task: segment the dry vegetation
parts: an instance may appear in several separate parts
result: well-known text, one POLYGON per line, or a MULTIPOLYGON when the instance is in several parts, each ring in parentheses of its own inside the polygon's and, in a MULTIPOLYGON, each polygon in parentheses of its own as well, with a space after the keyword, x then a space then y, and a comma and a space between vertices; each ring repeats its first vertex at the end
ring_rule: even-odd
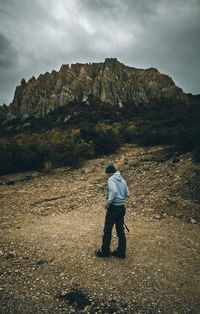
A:
MULTIPOLYGON (((1 177, 0 196, 1 218, 2 222, 0 259, 1 267, 1 285, 0 289, 1 299, 1 313, 100 313, 199 313, 200 301, 199 266, 199 254, 200 190, 200 166, 192 162, 190 153, 177 157, 171 156, 169 147, 154 147, 144 148, 126 144, 116 153, 111 156, 92 160, 85 162, 80 169, 60 168, 45 174, 34 172, 21 173, 1 177), (126 223, 131 231, 127 235, 127 259, 120 260, 113 257, 106 259, 95 258, 94 250, 100 246, 105 214, 104 205, 107 189, 106 178, 104 174, 105 165, 113 161, 129 185, 131 197, 127 202, 126 223)), ((114 230, 112 241, 112 248, 116 247, 117 238, 114 230)))

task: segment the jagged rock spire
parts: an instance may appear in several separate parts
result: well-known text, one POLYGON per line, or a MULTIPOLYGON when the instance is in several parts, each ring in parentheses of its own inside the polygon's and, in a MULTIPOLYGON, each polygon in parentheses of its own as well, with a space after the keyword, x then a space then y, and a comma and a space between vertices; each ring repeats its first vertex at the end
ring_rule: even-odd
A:
POLYGON ((90 94, 102 101, 121 106, 126 102, 133 103, 140 105, 141 103, 148 104, 153 100, 160 99, 175 99, 184 102, 188 101, 187 97, 180 88, 177 87, 169 76, 162 74, 156 69, 152 68, 148 69, 138 69, 124 65, 115 58, 106 58, 104 62, 98 63, 85 63, 87 64, 78 63, 70 65, 62 65, 58 73, 54 70, 50 73, 41 74, 36 80, 33 76, 27 83, 23 79, 21 85, 17 86, 13 101, 9 107, 8 119, 15 117, 24 119, 31 116, 39 117, 43 117, 48 113, 59 107, 67 105, 70 101, 84 101, 90 94))

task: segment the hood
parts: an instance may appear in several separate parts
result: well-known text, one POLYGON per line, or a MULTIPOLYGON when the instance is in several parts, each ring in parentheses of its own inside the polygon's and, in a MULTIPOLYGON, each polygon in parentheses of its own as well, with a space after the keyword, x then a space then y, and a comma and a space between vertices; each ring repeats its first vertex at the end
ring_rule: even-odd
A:
POLYGON ((122 177, 119 171, 117 171, 112 175, 111 179, 112 177, 112 180, 117 181, 122 181, 122 177))

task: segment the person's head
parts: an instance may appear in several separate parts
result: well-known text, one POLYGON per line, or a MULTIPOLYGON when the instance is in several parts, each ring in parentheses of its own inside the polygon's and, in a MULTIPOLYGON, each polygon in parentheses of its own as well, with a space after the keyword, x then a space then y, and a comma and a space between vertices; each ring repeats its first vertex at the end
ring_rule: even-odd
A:
POLYGON ((106 167, 105 172, 109 178, 111 176, 116 172, 116 169, 114 165, 112 164, 110 164, 106 167))

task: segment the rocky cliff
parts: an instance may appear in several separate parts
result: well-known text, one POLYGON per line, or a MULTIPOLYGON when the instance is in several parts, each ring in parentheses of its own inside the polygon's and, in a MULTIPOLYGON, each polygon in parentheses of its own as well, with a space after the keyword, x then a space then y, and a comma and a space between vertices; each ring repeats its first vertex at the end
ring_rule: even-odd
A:
POLYGON ((173 81, 169 76, 162 74, 156 69, 152 68, 146 69, 137 69, 133 67, 129 67, 121 63, 115 58, 107 58, 103 63, 90 63, 82 64, 62 65, 58 73, 54 70, 50 73, 41 74, 37 79, 33 76, 27 83, 23 78, 20 86, 16 87, 14 98, 7 111, 7 121, 16 118, 25 119, 32 116, 39 117, 43 117, 50 112, 60 107, 64 106, 73 101, 87 101, 89 95, 91 95, 105 102, 122 107, 124 103, 133 103, 137 105, 144 104, 150 104, 152 100, 159 100, 163 99, 172 100, 177 100, 185 103, 189 102, 187 95, 181 89, 175 85, 173 81))

